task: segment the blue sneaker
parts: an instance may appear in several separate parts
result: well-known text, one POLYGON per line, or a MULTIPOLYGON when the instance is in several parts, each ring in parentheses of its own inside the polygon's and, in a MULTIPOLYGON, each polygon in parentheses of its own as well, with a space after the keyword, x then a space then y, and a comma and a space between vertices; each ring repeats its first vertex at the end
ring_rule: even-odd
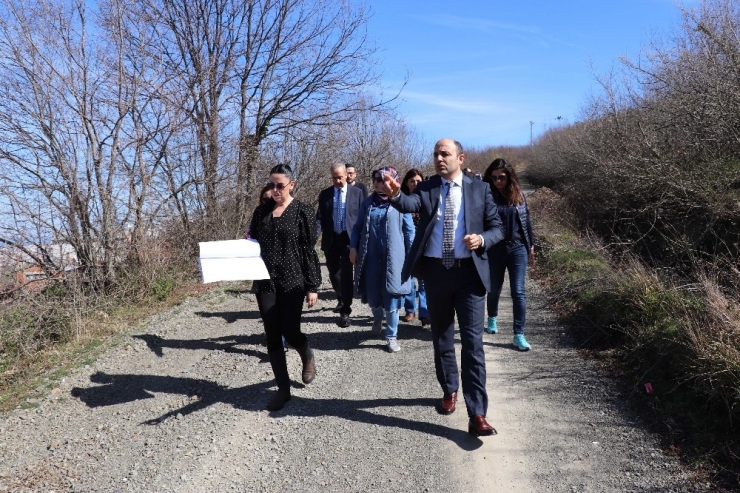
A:
POLYGON ((516 334, 513 339, 513 343, 516 348, 520 351, 530 351, 531 347, 525 338, 523 334, 516 334))
POLYGON ((497 332, 497 317, 488 317, 488 322, 486 327, 485 328, 485 332, 489 333, 490 334, 496 334, 497 332))

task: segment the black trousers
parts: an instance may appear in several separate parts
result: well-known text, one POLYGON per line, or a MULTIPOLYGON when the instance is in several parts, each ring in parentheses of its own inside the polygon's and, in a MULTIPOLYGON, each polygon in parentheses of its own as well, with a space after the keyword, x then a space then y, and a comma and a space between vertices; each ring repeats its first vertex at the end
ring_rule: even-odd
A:
POLYGON ((340 313, 345 314, 350 314, 354 290, 354 268, 349 259, 349 236, 346 231, 341 233, 331 233, 333 236, 330 248, 325 251, 326 262, 332 287, 338 299, 342 306, 340 313))
POLYGON ((486 416, 488 404, 484 347, 482 338, 486 290, 472 261, 460 266, 447 269, 438 263, 425 259, 426 263, 424 277, 434 350, 434 359, 437 378, 444 393, 458 392, 460 380, 469 417, 480 415, 486 416), (455 338, 455 316, 459 325, 459 336, 461 344, 461 373, 458 369, 454 346, 455 338))
POLYGON ((301 348, 306 344, 307 338, 301 331, 301 318, 305 293, 299 290, 295 291, 285 292, 278 287, 277 291, 273 293, 257 293, 256 296, 260 313, 263 321, 267 340, 267 352, 278 351, 283 351, 282 337, 284 336, 287 342, 295 348, 301 348))

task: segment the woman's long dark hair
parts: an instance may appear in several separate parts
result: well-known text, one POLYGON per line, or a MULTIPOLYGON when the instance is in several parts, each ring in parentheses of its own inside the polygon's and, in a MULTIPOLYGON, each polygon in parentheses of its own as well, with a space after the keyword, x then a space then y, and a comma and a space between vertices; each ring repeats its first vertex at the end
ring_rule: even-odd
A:
POLYGON ((489 184, 493 193, 500 191, 496 187, 491 177, 494 171, 500 170, 504 170, 507 176, 507 182, 501 193, 509 205, 522 205, 524 201, 520 183, 517 174, 513 167, 502 158, 496 158, 487 168, 482 179, 489 184))
POLYGON ((418 176, 420 176, 423 181, 424 177, 420 170, 416 168, 411 168, 405 175, 401 184, 401 191, 405 194, 411 194, 407 183, 409 179, 418 176))
POLYGON ((261 190, 258 199, 258 205, 261 205, 267 203, 267 202, 272 200, 272 198, 269 198, 266 202, 263 198, 263 197, 267 191, 271 191, 272 190, 272 186, 270 184, 266 184, 261 190))

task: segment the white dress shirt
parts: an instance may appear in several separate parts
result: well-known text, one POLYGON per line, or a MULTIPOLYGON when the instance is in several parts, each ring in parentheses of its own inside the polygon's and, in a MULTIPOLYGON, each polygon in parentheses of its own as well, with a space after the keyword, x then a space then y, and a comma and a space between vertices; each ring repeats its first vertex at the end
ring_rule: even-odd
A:
POLYGON ((446 183, 450 183, 450 188, 455 212, 454 215, 454 253, 456 259, 471 258, 471 252, 462 240, 466 236, 464 216, 465 218, 465 207, 462 190, 463 178, 464 174, 460 173, 454 180, 450 181, 442 178, 442 185, 440 189, 440 193, 439 204, 437 209, 435 223, 424 251, 424 255, 429 257, 442 258, 443 254, 443 245, 444 223, 445 205, 447 194, 447 188, 446 183))

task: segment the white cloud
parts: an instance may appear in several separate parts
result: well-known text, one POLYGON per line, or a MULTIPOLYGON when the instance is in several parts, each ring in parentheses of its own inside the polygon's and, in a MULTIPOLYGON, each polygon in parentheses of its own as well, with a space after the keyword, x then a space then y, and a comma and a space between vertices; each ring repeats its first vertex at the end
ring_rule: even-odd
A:
POLYGON ((504 31, 521 33, 526 34, 538 34, 542 32, 539 27, 531 26, 507 24, 491 20, 458 16, 441 15, 421 15, 416 17, 431 24, 449 27, 458 27, 467 30, 476 30, 488 33, 498 31, 504 31))
POLYGON ((548 48, 553 43, 576 49, 584 49, 584 47, 572 43, 551 35, 550 33, 544 31, 539 26, 531 25, 509 24, 486 19, 444 15, 420 15, 415 17, 420 20, 435 25, 454 28, 459 28, 468 31, 472 30, 488 34, 493 34, 506 32, 509 37, 533 43, 548 48))
POLYGON ((433 93, 429 93, 408 91, 404 91, 401 96, 407 100, 450 110, 472 114, 489 114, 493 112, 498 113, 508 110, 506 106, 489 100, 481 99, 473 99, 453 98, 433 93))

